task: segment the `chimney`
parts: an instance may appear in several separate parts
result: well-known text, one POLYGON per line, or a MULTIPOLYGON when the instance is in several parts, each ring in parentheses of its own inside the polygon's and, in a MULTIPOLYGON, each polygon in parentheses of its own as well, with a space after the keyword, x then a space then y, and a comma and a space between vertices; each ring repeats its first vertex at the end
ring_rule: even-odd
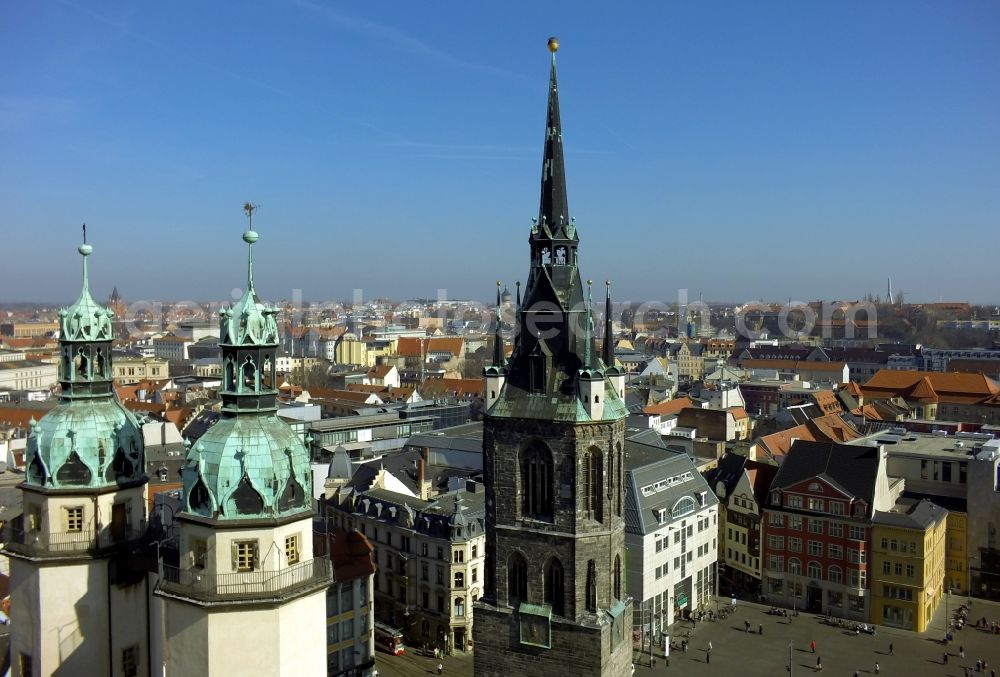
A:
POLYGON ((422 449, 418 462, 417 474, 418 492, 418 497, 422 500, 427 500, 427 493, 425 485, 425 464, 424 453, 422 449))

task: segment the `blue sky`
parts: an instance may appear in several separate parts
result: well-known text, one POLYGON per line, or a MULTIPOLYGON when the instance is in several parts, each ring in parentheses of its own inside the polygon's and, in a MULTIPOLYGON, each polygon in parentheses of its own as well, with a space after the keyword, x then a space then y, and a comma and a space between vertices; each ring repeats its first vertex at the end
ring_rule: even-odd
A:
POLYGON ((79 225, 86 220, 93 246, 92 287, 103 296, 116 283, 126 299, 222 299, 244 279, 242 202, 258 202, 257 286, 265 297, 349 298, 355 287, 371 296, 436 296, 488 298, 494 281, 526 277, 528 227, 537 207, 548 70, 547 36, 560 36, 559 69, 570 206, 581 233, 583 276, 614 279, 618 299, 675 299, 679 288, 716 300, 850 298, 884 290, 886 275, 913 300, 1000 301, 996 247, 1000 212, 1000 3, 984 1, 538 3, 265 1, 252 3, 8 2, 0 4, 0 229, 5 253, 0 271, 0 300, 69 300, 77 290, 79 225))

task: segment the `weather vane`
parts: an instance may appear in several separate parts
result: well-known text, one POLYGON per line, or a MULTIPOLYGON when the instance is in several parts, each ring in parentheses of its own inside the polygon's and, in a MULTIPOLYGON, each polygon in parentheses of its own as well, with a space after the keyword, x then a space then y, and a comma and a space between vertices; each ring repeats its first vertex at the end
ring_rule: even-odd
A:
POLYGON ((86 244, 86 226, 85 222, 82 226, 83 236, 83 244, 86 244))
POLYGON ((243 205, 243 209, 249 221, 249 229, 252 230, 252 220, 254 212, 259 209, 259 205, 252 203, 248 201, 243 205))

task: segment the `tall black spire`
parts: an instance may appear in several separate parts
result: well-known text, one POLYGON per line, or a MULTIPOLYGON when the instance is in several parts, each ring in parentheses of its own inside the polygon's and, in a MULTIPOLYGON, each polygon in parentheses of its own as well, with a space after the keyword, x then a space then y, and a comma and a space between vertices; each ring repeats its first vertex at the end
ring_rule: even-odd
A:
POLYGON ((614 366, 613 332, 612 315, 612 306, 610 292, 611 281, 609 279, 606 283, 606 290, 605 327, 602 355, 605 367, 610 368, 614 366))
POLYGON ((594 337, 588 330, 587 306, 578 265, 579 240, 573 220, 569 219, 555 60, 554 56, 559 42, 553 38, 548 42, 552 57, 543 160, 539 218, 533 223, 529 240, 531 251, 531 266, 522 301, 517 310, 518 323, 514 351, 508 366, 509 382, 515 387, 533 393, 574 395, 578 370, 590 359, 597 356, 590 344, 594 337))
POLYGON ((501 298, 501 293, 500 291, 501 283, 498 279, 497 284, 497 291, 495 313, 495 321, 496 325, 495 330, 494 344, 493 365, 502 370, 504 363, 504 347, 502 331, 501 298))
POLYGON ((542 168, 539 219, 540 224, 549 228, 554 235, 559 235, 558 231, 568 229, 570 219, 566 183, 557 80, 556 53, 558 42, 550 38, 551 64, 545 137, 542 168))

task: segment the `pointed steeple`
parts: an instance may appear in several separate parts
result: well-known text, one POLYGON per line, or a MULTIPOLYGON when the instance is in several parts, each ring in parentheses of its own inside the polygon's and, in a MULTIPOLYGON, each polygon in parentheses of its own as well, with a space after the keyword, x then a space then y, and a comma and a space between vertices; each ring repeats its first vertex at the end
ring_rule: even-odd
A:
POLYGON ((553 235, 568 234, 570 221, 566 183, 557 79, 556 52, 560 46, 558 41, 555 37, 549 39, 549 47, 551 54, 551 65, 542 170, 539 215, 539 223, 550 230, 553 235))
POLYGON ((612 306, 610 292, 611 281, 607 279, 606 286, 605 329, 603 347, 603 359, 605 368, 609 368, 614 367, 613 332, 612 315, 612 306))
POLYGON ((587 283, 588 294, 587 303, 587 322, 586 335, 584 339, 585 344, 584 369, 591 369, 594 367, 593 360, 594 333, 593 310, 592 285, 593 281, 588 278, 587 283))
POLYGON ((495 322, 496 326, 495 331, 494 344, 493 365, 500 369, 504 366, 504 347, 502 331, 501 306, 501 293, 500 291, 501 283, 498 279, 497 284, 497 294, 495 312, 495 322))
POLYGON ((521 284, 520 280, 516 280, 516 300, 517 308, 519 309, 521 305, 521 284))

